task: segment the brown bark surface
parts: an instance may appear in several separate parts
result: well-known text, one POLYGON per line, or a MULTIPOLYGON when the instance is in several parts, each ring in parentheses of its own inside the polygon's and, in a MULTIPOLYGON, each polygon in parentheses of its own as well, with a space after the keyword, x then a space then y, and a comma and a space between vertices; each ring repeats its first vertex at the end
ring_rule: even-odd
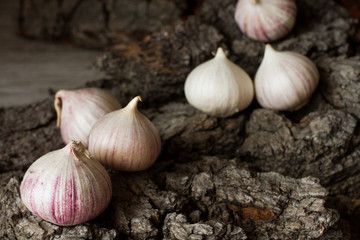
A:
MULTIPOLYGON (((235 0, 203 0, 201 5, 183 1, 135 1, 153 7, 160 13, 155 16, 167 20, 151 29, 140 28, 148 19, 139 18, 126 35, 126 42, 120 35, 114 38, 116 43, 97 59, 96 66, 107 74, 109 78, 99 81, 89 81, 88 86, 95 86, 110 90, 124 106, 134 95, 141 95, 144 101, 140 107, 160 131, 163 147, 160 157, 153 167, 139 174, 109 171, 114 185, 113 198, 108 209, 99 217, 90 222, 71 227, 59 227, 37 218, 24 207, 19 196, 19 183, 28 166, 40 156, 63 146, 59 132, 55 125, 55 115, 51 99, 29 106, 0 109, 0 197, 0 239, 68 239, 72 237, 87 239, 214 239, 352 239, 358 238, 360 172, 359 131, 358 122, 360 115, 359 91, 360 65, 356 47, 352 42, 355 35, 355 23, 342 8, 333 1, 325 0, 318 1, 308 0, 298 1, 298 14, 296 26, 289 35, 273 44, 276 49, 297 51, 313 59, 320 72, 320 84, 309 103, 297 112, 279 112, 260 108, 255 101, 248 109, 229 118, 214 118, 198 111, 185 102, 183 84, 188 73, 196 66, 212 57, 211 52, 221 45, 228 53, 230 59, 242 67, 253 77, 262 59, 264 44, 252 40, 241 34, 233 19, 235 0), (139 42, 132 41, 136 31, 149 35, 139 42), (160 10, 165 6, 179 14, 160 10), (181 18, 185 12, 187 17, 181 18)), ((114 17, 125 7, 108 7, 116 1, 79 1, 75 4, 67 1, 47 1, 46 7, 56 13, 63 11, 69 20, 64 28, 61 15, 51 14, 45 26, 41 18, 48 14, 42 11, 37 15, 30 15, 32 7, 43 4, 40 0, 23 0, 21 30, 40 34, 34 37, 52 38, 54 33, 43 31, 50 28, 63 37, 72 29, 85 30, 81 26, 92 25, 96 39, 84 38, 78 34, 66 35, 75 43, 83 43, 87 46, 98 46, 110 43, 99 41, 100 33, 131 23, 114 17), (91 5, 93 13, 82 15, 80 9, 88 9, 91 5), (93 19, 103 19, 100 25, 92 24, 93 19), (55 29, 66 29, 65 33, 55 29), (73 19, 78 19, 78 26, 73 19)))

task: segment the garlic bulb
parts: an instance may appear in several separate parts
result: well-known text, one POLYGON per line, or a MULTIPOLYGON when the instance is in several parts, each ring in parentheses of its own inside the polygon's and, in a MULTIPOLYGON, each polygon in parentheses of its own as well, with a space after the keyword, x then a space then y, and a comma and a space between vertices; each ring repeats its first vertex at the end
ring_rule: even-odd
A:
POLYGON ((159 156, 161 148, 161 143, 160 136, 157 129, 155 127, 144 115, 137 110, 137 103, 142 99, 138 96, 133 99, 125 108, 107 114, 96 123, 92 129, 89 136, 89 150, 95 158, 105 165, 117 170, 130 171, 138 171, 143 170, 151 166, 159 156))
POLYGON ((217 52, 214 58, 206 62, 201 64, 191 71, 186 80, 184 90, 187 101, 194 107, 210 115, 221 117, 228 117, 248 107, 252 101, 254 96, 254 89, 253 84, 248 74, 242 69, 228 59, 221 48, 218 48, 217 52))
POLYGON ((119 109, 121 106, 116 99, 116 98, 106 91, 98 88, 85 88, 78 90, 61 90, 56 93, 54 104, 57 114, 57 126, 61 128, 61 133, 63 140, 66 144, 73 140, 80 141, 87 145, 88 135, 92 127, 97 121, 100 118, 107 113, 119 109))
POLYGON ((255 77, 255 89, 257 101, 262 107, 277 110, 295 110, 303 105, 307 103, 318 84, 319 80, 319 73, 314 63, 306 57, 298 53, 289 51, 285 52, 279 52, 274 50, 270 45, 266 45, 264 57, 255 77))
POLYGON ((90 157, 89 153, 81 142, 72 141, 62 149, 50 152, 41 157, 32 164, 25 174, 20 187, 21 198, 26 207, 34 214, 45 220, 58 225, 67 226, 82 223, 91 220, 103 212, 109 204, 111 198, 112 192, 111 180, 103 166, 97 161, 90 157))
POLYGON ((238 0, 235 11, 235 21, 243 33, 256 40, 267 42, 279 39, 286 35, 293 27, 295 23, 297 9, 295 0, 238 0))

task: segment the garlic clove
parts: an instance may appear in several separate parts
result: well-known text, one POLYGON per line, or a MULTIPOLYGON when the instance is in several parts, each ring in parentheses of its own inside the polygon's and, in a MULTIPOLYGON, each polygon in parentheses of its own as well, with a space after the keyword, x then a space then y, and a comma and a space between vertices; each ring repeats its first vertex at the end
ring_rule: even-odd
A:
POLYGON ((255 76, 255 89, 257 101, 262 107, 277 110, 295 110, 307 103, 315 90, 319 82, 319 73, 314 63, 308 58, 298 53, 289 51, 281 52, 274 50, 270 45, 266 45, 264 58, 255 76))
POLYGON ((235 21, 243 33, 253 39, 266 42, 274 41, 283 37, 292 30, 295 23, 297 10, 295 0, 238 0, 235 11, 235 21))
POLYGON ((194 107, 210 115, 221 117, 228 117, 248 107, 252 101, 254 96, 254 89, 253 84, 248 74, 238 66, 229 60, 227 58, 222 48, 218 48, 217 52, 214 58, 206 62, 201 64, 191 71, 185 82, 184 90, 187 101, 194 107))
POLYGON ((96 123, 92 129, 89 136, 89 150, 93 156, 103 164, 113 169, 125 171, 138 171, 146 169, 152 165, 155 162, 159 155, 161 150, 161 142, 159 133, 155 126, 141 113, 137 110, 137 104, 142 99, 138 96, 131 100, 129 104, 124 108, 107 114, 96 123))
POLYGON ((61 226, 66 226, 73 225, 89 221, 103 212, 106 208, 111 200, 112 190, 111 181, 109 175, 101 164, 91 157, 89 153, 81 142, 72 141, 62 149, 50 152, 41 157, 32 164, 27 171, 20 186, 20 190, 21 198, 24 204, 32 213, 45 220, 61 226))
POLYGON ((56 93, 54 104, 57 114, 57 126, 60 127, 63 140, 67 145, 72 140, 82 141, 86 145, 89 133, 92 127, 97 121, 100 118, 107 113, 121 108, 121 106, 114 96, 113 96, 107 91, 97 88, 83 88, 85 89, 73 90, 61 90, 56 93))

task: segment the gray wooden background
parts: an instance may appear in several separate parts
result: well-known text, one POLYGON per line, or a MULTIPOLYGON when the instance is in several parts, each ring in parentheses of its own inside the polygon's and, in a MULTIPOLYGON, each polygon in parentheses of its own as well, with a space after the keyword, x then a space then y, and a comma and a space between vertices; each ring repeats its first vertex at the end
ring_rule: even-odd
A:
POLYGON ((99 52, 92 50, 81 49, 77 47, 57 44, 22 38, 16 35, 17 15, 18 5, 20 1, 14 0, 2 0, 0 3, 0 107, 11 106, 16 106, 36 102, 49 96, 49 88, 56 90, 66 88, 75 88, 87 81, 102 78, 101 74, 92 68, 91 64, 95 59, 99 52))

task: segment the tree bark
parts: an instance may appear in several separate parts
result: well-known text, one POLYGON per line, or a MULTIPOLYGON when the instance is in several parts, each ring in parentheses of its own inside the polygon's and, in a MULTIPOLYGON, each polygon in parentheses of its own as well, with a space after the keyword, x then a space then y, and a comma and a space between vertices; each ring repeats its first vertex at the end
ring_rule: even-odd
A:
MULTIPOLYGON (((63 146, 59 131, 55 126, 55 115, 51 98, 28 106, 0 109, 0 132, 0 237, 12 239, 40 238, 51 239, 67 239, 74 236, 86 239, 119 239, 128 237, 135 239, 353 239, 358 236, 360 171, 358 148, 360 144, 358 121, 360 116, 359 89, 360 64, 352 38, 355 33, 355 23, 341 7, 329 0, 314 1, 310 0, 298 1, 298 15, 295 28, 289 35, 273 44, 276 49, 300 52, 313 60, 320 71, 320 84, 309 103, 297 112, 279 112, 262 108, 254 101, 248 109, 228 118, 211 117, 191 107, 184 98, 183 85, 187 75, 194 67, 211 58, 211 52, 220 46, 226 50, 230 59, 242 67, 253 77, 262 59, 265 44, 249 39, 241 33, 233 19, 236 0, 204 0, 198 8, 186 11, 189 2, 173 1, 140 1, 161 10, 164 3, 173 6, 176 12, 194 13, 183 19, 171 13, 173 24, 162 26, 164 22, 147 31, 136 24, 132 28, 149 35, 140 41, 132 41, 134 32, 126 33, 129 38, 125 42, 121 37, 114 37, 119 44, 113 45, 96 60, 96 66, 110 77, 99 81, 89 81, 87 85, 108 89, 124 106, 134 96, 141 95, 144 101, 139 108, 160 130, 163 148, 159 159, 149 170, 137 173, 126 173, 109 170, 114 187, 113 197, 109 207, 101 216, 87 223, 71 227, 60 227, 37 218, 24 207, 19 196, 19 184, 26 169, 40 156, 63 146)), ((112 11, 121 11, 107 6, 108 16, 103 11, 109 2, 95 1, 94 13, 99 19, 109 16, 93 32, 98 33, 117 24, 112 11)), ((30 17, 24 9, 23 24, 28 29, 45 29, 35 24, 45 13, 30 17)), ((87 5, 80 1, 68 6, 73 13, 71 19, 75 19, 80 8, 87 5)), ((23 6, 30 8, 42 2, 23 0, 23 6)), ((63 5, 51 5, 54 13, 67 6, 65 1, 60 1, 63 5)), ((70 20, 66 29, 74 29, 78 26, 70 20)), ((81 38, 74 34, 72 38, 74 42, 82 42, 81 38)), ((110 43, 95 39, 96 46, 110 43)), ((38 37, 53 36, 47 33, 38 37)), ((52 20, 54 24, 59 24, 59 20, 52 20)))

